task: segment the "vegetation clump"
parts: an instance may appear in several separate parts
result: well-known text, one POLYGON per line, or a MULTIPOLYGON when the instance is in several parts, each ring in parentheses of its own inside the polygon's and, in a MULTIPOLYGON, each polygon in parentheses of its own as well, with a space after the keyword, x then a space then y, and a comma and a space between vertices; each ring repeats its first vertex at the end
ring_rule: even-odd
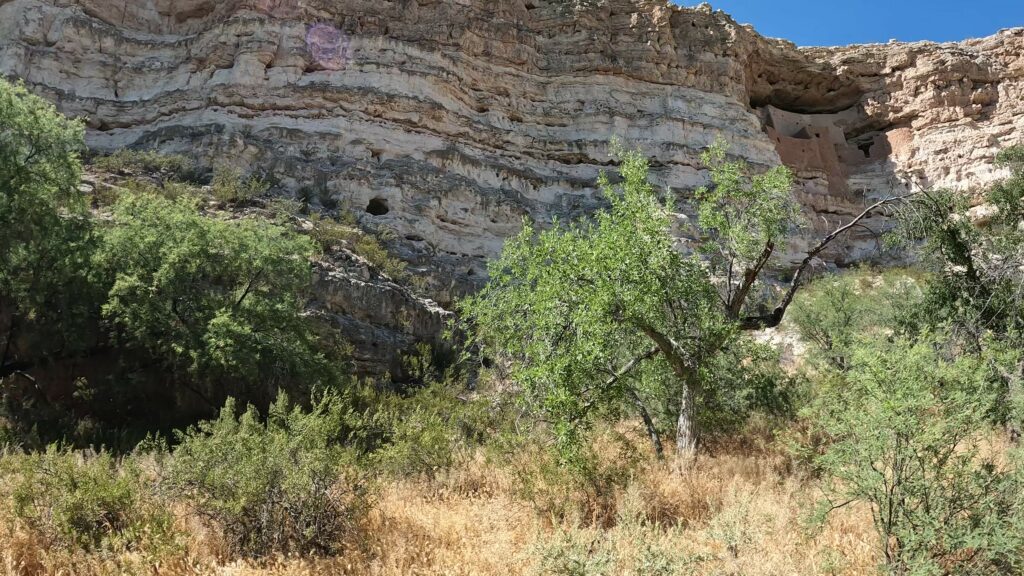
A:
POLYGON ((94 158, 91 164, 96 168, 109 172, 130 175, 149 175, 156 174, 163 178, 180 182, 189 182, 197 180, 199 176, 199 170, 194 160, 186 156, 178 154, 165 154, 152 150, 121 149, 111 154, 94 158))
POLYGON ((168 472, 168 484, 203 517, 215 522, 226 535, 232 550, 244 555, 264 556, 272 553, 331 554, 338 552, 346 534, 358 525, 367 505, 365 482, 355 468, 352 452, 339 445, 343 421, 342 406, 335 395, 321 397, 308 412, 295 405, 282 393, 270 407, 265 419, 251 406, 238 415, 234 400, 229 399, 217 419, 201 423, 181 433, 168 472))
POLYGON ((173 516, 159 499, 145 471, 132 457, 117 458, 106 452, 95 455, 81 455, 55 445, 43 452, 30 454, 9 452, 0 459, 0 472, 3 478, 13 483, 11 490, 14 514, 29 526, 34 536, 49 546, 106 553, 137 552, 158 555, 175 548, 177 536, 173 526, 173 516))

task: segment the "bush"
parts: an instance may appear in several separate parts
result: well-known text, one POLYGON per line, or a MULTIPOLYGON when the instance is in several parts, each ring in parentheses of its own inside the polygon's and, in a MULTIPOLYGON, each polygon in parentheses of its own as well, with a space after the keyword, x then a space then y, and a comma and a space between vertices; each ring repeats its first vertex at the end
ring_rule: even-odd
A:
POLYGON ((269 185, 265 180, 254 175, 244 177, 240 169, 229 165, 220 165, 215 168, 212 183, 212 194, 215 199, 222 202, 247 202, 267 192, 269 185))
POLYGON ((846 369, 855 342, 864 335, 885 333, 900 320, 901 311, 910 307, 921 298, 921 291, 911 278, 898 272, 878 273, 865 270, 820 279, 809 286, 800 297, 791 311, 791 317, 802 337, 812 345, 821 359, 837 369, 846 369))
POLYGON ((115 205, 124 193, 158 196, 171 200, 176 200, 186 197, 199 195, 199 189, 187 183, 175 181, 168 181, 157 183, 141 179, 129 179, 119 187, 108 187, 96 193, 96 204, 103 206, 115 205))
POLYGON ((504 410, 500 398, 470 392, 452 370, 440 375, 437 365, 444 361, 436 356, 427 344, 420 344, 416 353, 404 359, 409 377, 422 383, 421 387, 398 393, 367 384, 355 389, 351 402, 353 409, 348 421, 350 442, 360 450, 373 468, 397 476, 431 475, 450 468, 463 456, 487 442, 503 424, 504 410))
POLYGON ((121 149, 110 155, 99 157, 93 160, 93 165, 99 169, 114 173, 131 174, 159 174, 171 179, 179 181, 194 181, 197 177, 197 165, 192 159, 182 155, 174 154, 163 154, 153 150, 139 150, 121 149))
POLYGON ((570 530, 563 532, 553 539, 537 547, 534 552, 538 557, 536 575, 577 576, 602 576, 611 574, 615 563, 615 558, 609 542, 597 535, 586 534, 579 531, 570 530))
POLYGON ((408 396, 374 391, 364 392, 363 401, 372 407, 362 413, 354 427, 357 431, 353 438, 368 451, 368 462, 377 469, 396 476, 432 475, 449 468, 474 446, 482 444, 492 425, 489 402, 485 400, 461 399, 453 385, 446 383, 435 383, 408 396))
POLYGON ((990 574, 1018 573, 1024 565, 1024 541, 1021 537, 1020 478, 1016 468, 1002 466, 982 445, 991 430, 988 418, 992 400, 984 363, 971 356, 952 361, 939 355, 932 340, 914 343, 897 340, 889 344, 856 346, 847 372, 833 374, 830 385, 822 389, 807 413, 826 444, 814 461, 825 477, 827 500, 822 504, 822 518, 833 510, 858 501, 869 505, 888 570, 894 574, 990 574))
POLYGON ((699 570, 706 557, 687 555, 675 546, 667 545, 664 539, 665 533, 661 527, 630 522, 624 517, 614 529, 599 531, 577 528, 564 529, 534 547, 530 552, 533 557, 533 574, 541 575, 582 576, 615 575, 638 576, 678 576, 709 573, 699 570))
POLYGON ((318 213, 314 213, 309 216, 313 226, 311 233, 314 240, 326 251, 334 250, 339 246, 344 246, 356 254, 364 258, 372 265, 396 282, 407 282, 410 277, 405 262, 391 255, 378 238, 373 235, 359 229, 354 222, 350 223, 340 222, 322 216, 318 213))
POLYGON ((567 454, 564 449, 543 441, 541 431, 526 431, 520 438, 508 437, 509 445, 502 447, 520 496, 531 503, 538 514, 556 524, 565 523, 601 527, 612 527, 619 519, 619 496, 631 479, 640 472, 644 452, 631 438, 603 425, 588 431, 587 436, 575 446, 572 454, 567 454))
POLYGON ((187 499, 200 515, 212 521, 222 529, 233 551, 244 556, 263 556, 273 553, 332 554, 340 551, 343 536, 359 522, 367 502, 366 485, 355 471, 351 452, 337 445, 343 419, 340 402, 334 397, 326 396, 307 412, 291 404, 283 392, 271 407, 265 423, 252 405, 237 417, 235 402, 229 399, 216 420, 204 422, 178 435, 181 444, 174 452, 167 480, 176 493, 187 499))
POLYGON ((3 457, 1 469, 13 486, 12 493, 15 514, 50 546, 91 551, 127 552, 132 551, 157 553, 176 544, 172 516, 155 497, 142 469, 131 459, 118 460, 106 453, 88 457, 52 445, 46 452, 27 455, 9 454, 3 457))

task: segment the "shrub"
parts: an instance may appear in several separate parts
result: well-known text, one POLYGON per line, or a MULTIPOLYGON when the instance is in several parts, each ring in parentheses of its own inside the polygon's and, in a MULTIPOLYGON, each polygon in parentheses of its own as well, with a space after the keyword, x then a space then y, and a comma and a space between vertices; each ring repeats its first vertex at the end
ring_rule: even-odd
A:
POLYGON ((408 396, 391 393, 373 391, 364 396, 364 400, 374 407, 363 413, 357 426, 358 442, 369 449, 368 460, 373 467, 396 476, 431 475, 449 468, 473 446, 481 444, 491 427, 489 402, 485 400, 461 399, 454 385, 442 382, 432 384, 408 396))
POLYGON ((198 196, 199 189, 187 183, 175 181, 168 181, 157 183, 141 179, 129 179, 119 188, 111 187, 96 195, 101 205, 115 205, 124 192, 162 197, 172 201, 191 196, 198 196))
POLYGON ((437 365, 441 362, 426 344, 420 344, 416 353, 405 359, 406 369, 410 377, 423 384, 419 387, 400 394, 368 384, 358 387, 351 399, 354 409, 349 418, 349 441, 364 453, 371 467, 398 476, 431 475, 449 468, 462 456, 485 443, 502 426, 504 413, 501 398, 475 394, 466 389, 463 381, 451 370, 440 376, 437 365))
POLYGON ((533 573, 540 575, 588 576, 601 575, 648 576, 680 576, 707 572, 698 570, 707 557, 688 555, 674 546, 665 542, 665 533, 661 527, 636 523, 624 519, 614 529, 599 531, 577 528, 564 529, 534 547, 530 552, 534 558, 533 573))
POLYGON ((12 497, 15 514, 49 545, 71 549, 118 552, 137 551, 156 553, 175 545, 172 516, 156 499, 142 469, 131 459, 118 460, 107 453, 90 456, 77 454, 52 445, 45 452, 27 455, 9 454, 2 459, 2 471, 12 483, 12 497))
POLYGON ((537 547, 535 553, 538 557, 536 574, 541 575, 576 576, 601 576, 611 574, 615 561, 612 548, 600 535, 591 535, 580 531, 570 530, 563 532, 553 539, 537 547))
POLYGON ((343 415, 337 397, 325 396, 308 411, 291 405, 285 393, 280 393, 264 422, 252 405, 239 416, 233 399, 227 402, 216 420, 204 422, 179 434, 180 444, 173 454, 167 480, 176 493, 187 499, 200 515, 212 521, 222 529, 234 552, 247 556, 262 556, 273 553, 332 554, 340 550, 342 537, 359 522, 366 505, 366 485, 355 471, 351 453, 336 443, 340 435, 343 415))
POLYGON ((756 515, 753 508, 756 493, 743 493, 734 485, 729 488, 725 499, 727 503, 722 509, 711 521, 707 530, 708 535, 715 540, 722 543, 732 558, 737 558, 750 546, 754 545, 763 536, 762 532, 764 517, 756 515))
POLYGON ((971 356, 951 361, 939 355, 930 339, 916 344, 898 340, 890 344, 860 345, 853 351, 848 372, 835 374, 807 412, 827 443, 815 461, 826 480, 826 499, 821 508, 822 519, 833 510, 858 501, 869 505, 888 570, 894 574, 989 574, 1018 573, 1024 565, 1021 534, 1020 479, 1016 468, 1003 468, 983 446, 984 437, 991 432, 987 416, 992 402, 990 387, 983 379, 985 363, 971 356))
POLYGON ((223 164, 215 167, 211 188, 213 197, 217 200, 223 202, 247 202, 265 193, 270 187, 264 179, 254 175, 244 177, 241 170, 233 166, 223 164))
POLYGON ((535 431, 525 431, 520 438, 508 437, 508 445, 496 449, 503 450, 520 496, 532 504, 537 513, 554 523, 580 524, 601 527, 610 527, 619 520, 619 495, 640 470, 643 452, 631 438, 607 426, 589 430, 584 442, 576 444, 573 454, 566 454, 565 450, 542 440, 542 433, 535 431))
POLYGON ((911 278, 898 272, 881 273, 865 270, 821 278, 807 288, 791 311, 791 317, 802 337, 810 343, 823 360, 834 368, 842 370, 847 367, 850 354, 858 339, 867 334, 885 333, 900 320, 900 313, 921 299, 920 290, 911 278))
POLYGON ((318 213, 314 213, 309 216, 313 226, 311 233, 314 240, 326 251, 334 250, 339 246, 345 246, 356 254, 364 258, 372 265, 396 282, 404 282, 409 280, 409 275, 405 262, 391 255, 377 237, 359 229, 354 222, 346 223, 327 218, 318 213))
POLYGON ((102 156, 93 160, 93 165, 99 169, 114 173, 131 174, 159 174, 178 181, 194 181, 197 177, 197 166, 193 160, 183 155, 173 154, 163 154, 153 150, 139 150, 123 149, 106 156, 102 156))

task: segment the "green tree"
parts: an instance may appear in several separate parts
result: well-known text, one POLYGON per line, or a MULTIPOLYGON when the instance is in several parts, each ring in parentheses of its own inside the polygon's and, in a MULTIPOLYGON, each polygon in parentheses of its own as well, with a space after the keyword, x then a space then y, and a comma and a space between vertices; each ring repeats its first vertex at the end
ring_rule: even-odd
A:
POLYGON ((813 460, 827 481, 822 516, 857 501, 869 505, 888 572, 894 574, 1019 574, 1022 564, 1020 481, 1015 467, 1002 468, 991 450, 982 450, 990 427, 988 413, 993 400, 984 361, 971 355, 951 360, 937 353, 937 341, 924 337, 917 344, 905 340, 855 345, 846 372, 830 372, 807 412, 816 434, 825 439, 824 447, 813 460))
POLYGON ((901 212, 901 227, 894 239, 922 243, 925 262, 935 274, 935 281, 931 283, 926 304, 921 309, 919 320, 923 326, 952 321, 961 340, 977 345, 988 331, 1009 337, 1024 332, 1024 300, 1018 288, 1024 277, 1024 230, 1018 225, 1024 217, 1024 146, 1003 150, 997 157, 996 163, 1009 169, 1011 175, 988 189, 981 213, 973 211, 966 195, 946 190, 925 191, 919 194, 901 212))
POLYGON ((1009 409, 1021 405, 1024 380, 1024 358, 1018 352, 1024 344, 1024 295, 1020 289, 1024 281, 1024 228, 1019 225, 1024 218, 1024 146, 1003 150, 997 157, 997 164, 1009 169, 1009 177, 995 184, 987 191, 985 204, 972 210, 967 195, 945 190, 922 191, 900 211, 901 225, 893 239, 922 247, 923 263, 933 274, 919 305, 905 317, 901 329, 909 333, 939 328, 947 329, 954 344, 985 357, 1001 382, 1002 392, 996 403, 996 415, 1010 426, 1012 435, 1019 436, 1022 413, 1009 409))
POLYGON ((792 197, 793 176, 789 169, 783 166, 774 167, 763 173, 751 175, 749 168, 743 161, 728 161, 726 144, 719 140, 702 154, 702 161, 710 170, 712 186, 699 188, 695 194, 700 229, 706 236, 700 248, 715 275, 725 279, 723 301, 727 316, 733 320, 739 320, 748 302, 751 291, 775 251, 776 245, 800 221, 799 206, 792 197))
POLYGON ((29 369, 44 358, 73 354, 89 344, 87 321, 95 311, 97 300, 85 273, 93 239, 78 186, 80 177, 79 154, 83 148, 83 127, 81 122, 63 117, 49 103, 31 94, 23 87, 0 79, 0 378, 29 369))
POLYGON ((310 258, 315 254, 311 240, 284 227, 252 219, 221 219, 199 213, 196 199, 187 197, 174 200, 147 194, 127 194, 118 200, 96 256, 97 267, 110 289, 102 314, 111 324, 114 341, 156 361, 181 386, 186 387, 214 407, 231 393, 267 404, 278 387, 312 386, 317 383, 331 383, 337 371, 319 347, 311 320, 302 313, 311 279, 310 258))
POLYGON ((625 152, 620 167, 623 182, 617 188, 604 175, 599 182, 609 206, 589 219, 540 231, 528 222, 521 233, 508 242, 501 257, 490 265, 490 281, 481 293, 460 303, 460 310, 471 326, 473 344, 511 364, 513 378, 553 420, 557 437, 572 446, 577 430, 601 410, 614 410, 625 403, 634 407, 643 420, 657 452, 662 453, 659 428, 650 399, 672 397, 677 453, 694 455, 698 442, 701 405, 711 405, 720 381, 707 370, 723 352, 739 348, 741 329, 775 326, 781 320, 811 260, 831 241, 887 201, 878 203, 814 247, 801 264, 781 302, 767 315, 744 315, 752 289, 796 215, 788 172, 780 168, 750 179, 743 163, 726 161, 723 144, 716 144, 704 157, 711 167, 713 187, 696 193, 701 226, 717 247, 703 250, 712 255, 710 268, 697 255, 682 256, 670 232, 673 204, 661 202, 647 179, 648 163, 639 152, 625 152), (727 270, 724 291, 716 290, 711 270, 727 270))
POLYGON ((801 335, 831 368, 844 371, 849 365, 850 354, 860 339, 868 335, 884 339, 911 309, 915 308, 922 298, 920 285, 901 271, 882 272, 865 269, 821 278, 808 286, 791 310, 789 317, 799 330, 801 335))

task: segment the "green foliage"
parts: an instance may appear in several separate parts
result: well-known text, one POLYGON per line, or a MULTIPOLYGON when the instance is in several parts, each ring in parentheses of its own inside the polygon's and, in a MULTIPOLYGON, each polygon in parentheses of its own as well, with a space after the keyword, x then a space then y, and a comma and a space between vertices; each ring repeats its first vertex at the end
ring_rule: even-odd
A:
POLYGON ((194 160, 185 156, 176 154, 163 154, 153 150, 141 150, 121 149, 109 155, 96 158, 92 161, 93 166, 99 169, 114 173, 141 175, 157 175, 181 182, 194 181, 197 177, 198 168, 194 160))
POLYGON ((244 203, 264 194, 269 188, 269 184, 264 180, 256 175, 244 176, 240 169, 232 165, 222 164, 215 167, 211 187, 212 194, 215 199, 222 202, 233 202, 244 203))
POLYGON ((0 467, 6 480, 12 483, 11 495, 17 517, 25 521, 38 536, 54 547, 115 552, 133 551, 156 555, 176 547, 176 537, 173 531, 173 517, 156 498, 146 474, 133 459, 117 460, 107 453, 90 456, 77 454, 52 445, 45 452, 25 455, 8 453, 0 460, 0 467))
POLYGON ((0 379, 21 364, 30 364, 42 358, 74 353, 89 344, 87 319, 96 304, 94 287, 83 274, 93 240, 90 223, 85 219, 85 206, 77 189, 80 176, 79 154, 83 147, 83 124, 59 115, 52 105, 32 95, 23 87, 0 79, 0 379))
POLYGON ((117 201, 123 193, 163 197, 169 200, 176 200, 189 197, 198 198, 201 190, 190 184, 170 180, 158 183, 141 179, 129 179, 118 188, 110 188, 97 197, 100 205, 109 206, 115 205, 117 201))
POLYGON ((725 349, 707 359, 698 372, 698 380, 702 393, 697 399, 698 408, 696 418, 699 428, 708 432, 711 439, 741 432, 752 415, 760 415, 768 424, 782 424, 792 420, 797 410, 797 381, 781 369, 779 353, 773 346, 747 338, 738 338, 725 349))
POLYGON ((799 219, 800 206, 792 197, 793 176, 790 170, 783 166, 774 167, 766 172, 749 176, 749 169, 744 161, 727 161, 727 143, 719 138, 702 156, 702 162, 710 169, 713 186, 700 188, 695 193, 698 210, 698 224, 709 239, 701 247, 718 271, 729 274, 731 283, 733 271, 738 272, 753 265, 767 246, 772 247, 784 237, 799 219))
MULTIPOLYGON (((556 223, 550 230, 538 231, 528 222, 520 234, 508 241, 500 259, 490 264, 490 282, 478 295, 461 302, 460 309, 473 324, 477 343, 487 352, 511 362, 513 379, 523 387, 526 396, 553 419, 559 439, 569 448, 580 425, 587 425, 596 409, 618 407, 627 395, 640 395, 635 382, 657 387, 674 384, 671 379, 644 377, 612 379, 611 375, 652 348, 646 330, 670 335, 677 341, 685 341, 698 335, 723 340, 728 332, 717 306, 717 296, 700 261, 679 255, 668 232, 669 213, 647 181, 647 161, 637 152, 629 152, 623 159, 621 171, 624 181, 619 191, 603 176, 600 183, 611 208, 597 212, 592 221, 569 224, 556 223)), ((657 355, 639 368, 666 374, 665 358, 657 355)), ((674 396, 670 390, 657 390, 662 397, 674 396)))
POLYGON ((1014 178, 1021 176, 1024 172, 1024 145, 1018 145, 1000 151, 997 155, 997 164, 1010 169, 1014 178))
MULTIPOLYGON (((740 350, 755 350, 741 339, 733 322, 774 245, 795 220, 796 208, 789 196, 790 174, 781 168, 748 179, 743 164, 725 162, 724 146, 718 145, 706 155, 716 187, 698 192, 700 221, 721 246, 720 260, 732 267, 748 267, 742 289, 729 278, 728 299, 720 296, 704 263, 696 256, 681 256, 670 233, 672 205, 661 202, 647 179, 648 163, 639 152, 625 152, 620 169, 623 182, 617 189, 604 175, 599 181, 610 208, 598 211, 592 219, 566 225, 556 221, 550 230, 537 231, 531 223, 507 243, 500 259, 490 264, 490 281, 481 293, 459 304, 476 337, 471 343, 511 367, 511 378, 522 387, 525 397, 549 417, 566 454, 571 454, 577 433, 589 425, 597 413, 614 414, 630 408, 641 414, 656 445, 658 432, 670 429, 666 421, 678 416, 680 431, 693 419, 704 424, 736 420, 729 415, 708 410, 735 410, 739 419, 749 407, 735 386, 756 380, 728 369, 744 363, 740 350), (718 356, 730 349, 736 351, 725 359, 718 356), (690 415, 693 406, 699 406, 696 417, 690 415)), ((693 438, 677 443, 687 450, 693 438)))
POLYGON ((1011 176, 993 186, 988 192, 987 202, 993 216, 982 225, 975 225, 971 218, 969 202, 965 195, 949 191, 929 191, 921 194, 901 213, 901 227, 895 237, 899 241, 922 242, 926 260, 936 275, 936 281, 931 283, 915 319, 916 325, 926 327, 948 324, 954 329, 954 336, 967 345, 977 348, 988 333, 1019 340, 1024 331, 1024 302, 1019 287, 1024 280, 1024 229, 1018 225, 1024 216, 1024 147, 1005 149, 999 156, 1000 162, 1011 168, 1011 176))
POLYGON ((408 282, 410 278, 405 262, 391 255, 378 238, 358 228, 354 222, 348 223, 340 222, 313 212, 310 217, 313 227, 311 234, 314 239, 326 252, 341 246, 346 247, 356 254, 364 258, 372 265, 392 279, 398 282, 408 282))
POLYGON ((310 320, 303 316, 303 298, 311 280, 309 260, 314 251, 309 239, 280 226, 249 219, 223 220, 199 214, 194 199, 185 197, 175 201, 149 195, 129 194, 118 201, 113 210, 113 225, 106 230, 95 262, 111 288, 102 314, 116 328, 115 339, 121 345, 144 352, 169 371, 177 382, 191 382, 192 389, 212 403, 220 403, 236 384, 235 393, 269 402, 268 396, 279 386, 310 386, 318 382, 329 383, 337 376, 331 363, 318 348, 310 320))
MULTIPOLYGON (((627 503, 614 528, 598 531, 577 528, 563 529, 534 547, 530 552, 534 560, 533 573, 540 575, 592 575, 611 574, 629 576, 679 576, 708 573, 700 570, 700 564, 709 558, 688 555, 674 546, 666 546, 664 528, 643 523, 632 517, 629 509, 642 502, 627 503)), ((635 495, 627 492, 626 500, 636 500, 635 495)))
POLYGON ((340 550, 342 537, 359 521, 366 508, 366 486, 353 467, 353 454, 339 445, 344 417, 342 406, 336 396, 323 396, 308 412, 291 404, 283 392, 270 408, 265 422, 252 406, 237 416, 235 402, 229 399, 217 419, 205 422, 178 435, 180 444, 174 452, 168 473, 168 483, 202 515, 216 523, 223 530, 234 550, 242 555, 261 556, 273 553, 331 554, 340 550))
POLYGON ((538 546, 535 553, 538 557, 536 574, 541 575, 576 576, 602 576, 612 574, 615 559, 612 551, 600 537, 576 531, 564 531, 552 539, 538 546))
POLYGON ((848 365, 850 354, 859 340, 869 335, 884 338, 921 299, 921 289, 916 281, 900 272, 878 272, 866 269, 820 278, 805 289, 791 310, 790 317, 804 339, 812 344, 820 358, 836 369, 845 369, 848 365))
POLYGON ((913 343, 898 339, 890 343, 859 344, 852 350, 847 371, 833 373, 806 412, 826 444, 814 461, 827 482, 827 502, 823 503, 822 514, 856 501, 869 504, 889 572, 895 574, 1000 574, 1017 572, 1022 568, 1019 495, 1021 486, 1015 468, 1003 469, 982 446, 989 429, 987 417, 992 402, 983 363, 974 357, 951 359, 941 356, 931 340, 913 343))
POLYGON ((368 383, 353 389, 349 402, 351 409, 348 419, 348 443, 365 455, 365 463, 373 469, 399 477, 423 475, 430 476, 449 469, 473 449, 484 444, 501 425, 503 414, 499 399, 485 397, 466 389, 464 382, 451 371, 439 375, 428 346, 421 345, 416 354, 405 360, 411 377, 424 385, 402 392, 393 392, 368 383))
POLYGON ((367 453, 370 466, 396 476, 431 475, 449 468, 472 447, 482 444, 486 435, 492 428, 490 405, 485 399, 460 398, 458 387, 450 382, 441 381, 433 383, 408 395, 365 389, 360 402, 366 407, 353 426, 355 431, 352 440, 367 453))
POLYGON ((755 495, 751 493, 741 493, 733 487, 725 499, 728 504, 713 518, 708 527, 707 532, 710 537, 722 543, 732 558, 737 558, 759 539, 764 536, 761 532, 765 518, 761 515, 754 514, 755 495))
POLYGON ((354 223, 341 222, 314 212, 308 216, 313 225, 311 236, 326 252, 342 246, 363 257, 391 279, 397 282, 409 282, 411 278, 405 262, 391 255, 378 238, 358 229, 354 223))

